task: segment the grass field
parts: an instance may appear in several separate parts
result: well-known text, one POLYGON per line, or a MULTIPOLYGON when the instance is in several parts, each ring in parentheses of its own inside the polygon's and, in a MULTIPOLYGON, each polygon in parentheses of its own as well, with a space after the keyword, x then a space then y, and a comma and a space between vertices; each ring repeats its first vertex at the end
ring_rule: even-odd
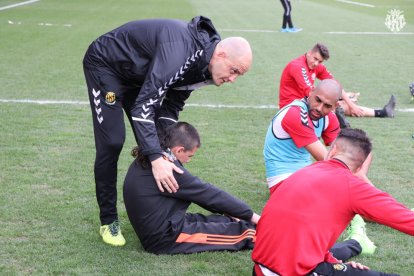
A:
MULTIPOLYGON (((92 40, 103 33, 133 19, 164 17, 188 20, 199 14, 210 17, 223 37, 244 36, 250 41, 254 52, 254 63, 251 71, 234 84, 218 88, 210 87, 194 92, 180 118, 195 125, 201 133, 203 146, 188 167, 193 173, 239 197, 260 212, 268 197, 261 151, 267 126, 276 110, 257 106, 276 106, 280 74, 285 64, 306 51, 316 42, 324 42, 331 49, 331 59, 325 64, 346 89, 361 92, 360 104, 370 107, 382 107, 392 92, 397 96, 398 110, 394 119, 350 119, 352 126, 366 130, 374 141, 374 159, 369 176, 375 185, 388 192, 410 208, 414 207, 414 182, 412 176, 414 152, 414 112, 408 112, 414 108, 408 90, 408 84, 414 81, 414 2, 410 0, 363 0, 373 8, 326 0, 293 0, 293 20, 296 26, 305 28, 302 33, 284 34, 277 32, 281 24, 282 8, 279 1, 159 0, 88 0, 45 0, 9 9, 1 8, 19 2, 15 0, 0 0, 0 141, 0 275, 78 274, 163 275, 251 275, 250 251, 234 253, 222 252, 175 256, 157 256, 145 253, 128 221, 120 192, 118 204, 123 233, 127 240, 126 247, 116 248, 105 245, 98 235, 99 222, 93 177, 94 146, 91 117, 81 64, 84 52, 92 40), (391 34, 384 24, 387 12, 394 8, 403 10, 407 24, 400 34, 391 34), (26 99, 64 101, 69 103, 42 104, 14 101, 26 99), (194 104, 220 104, 238 106, 233 108, 199 107, 194 104)), ((414 276, 414 238, 383 226, 369 223, 368 234, 378 247, 376 255, 354 258, 374 269, 414 276)), ((122 190, 122 180, 131 161, 129 151, 135 144, 129 127, 127 140, 119 162, 118 191, 122 190)), ((190 211, 203 211, 194 205, 190 211)))

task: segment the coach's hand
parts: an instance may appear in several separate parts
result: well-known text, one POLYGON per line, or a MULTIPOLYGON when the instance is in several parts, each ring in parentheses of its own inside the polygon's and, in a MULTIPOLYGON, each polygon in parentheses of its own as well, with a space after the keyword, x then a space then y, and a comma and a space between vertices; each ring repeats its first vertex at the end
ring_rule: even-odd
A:
POLYGON ((152 171, 158 187, 161 192, 164 192, 164 188, 168 193, 177 192, 179 187, 175 179, 173 174, 173 170, 181 174, 184 172, 173 163, 161 157, 151 162, 152 166, 152 171))

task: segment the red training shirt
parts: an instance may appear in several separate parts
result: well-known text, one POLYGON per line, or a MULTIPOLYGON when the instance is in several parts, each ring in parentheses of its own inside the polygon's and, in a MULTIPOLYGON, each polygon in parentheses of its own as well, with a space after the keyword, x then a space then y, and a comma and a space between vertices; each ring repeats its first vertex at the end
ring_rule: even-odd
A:
POLYGON ((279 108, 282 108, 296 99, 300 99, 306 97, 304 96, 309 96, 309 92, 314 88, 314 83, 316 78, 320 80, 329 79, 333 78, 332 74, 327 70, 324 64, 320 64, 311 70, 308 66, 306 60, 306 55, 302 55, 288 63, 284 69, 280 80, 279 97, 279 108))
POLYGON ((319 161, 298 171, 279 184, 265 206, 260 220, 257 226, 256 241, 252 256, 253 261, 262 265, 283 276, 307 275, 321 262, 338 262, 328 250, 331 248, 350 222, 353 217, 357 213, 372 220, 408 234, 414 236, 414 212, 408 209, 388 194, 354 176, 345 164, 338 160, 333 159, 326 161, 319 161))

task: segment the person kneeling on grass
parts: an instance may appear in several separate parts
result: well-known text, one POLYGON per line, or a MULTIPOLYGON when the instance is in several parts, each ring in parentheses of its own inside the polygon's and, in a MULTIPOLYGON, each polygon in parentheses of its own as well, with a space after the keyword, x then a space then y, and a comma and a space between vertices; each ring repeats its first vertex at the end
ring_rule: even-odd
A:
POLYGON ((199 179, 183 168, 182 164, 189 162, 201 145, 198 131, 191 125, 184 122, 178 122, 167 129, 163 138, 160 139, 165 158, 183 170, 183 174, 173 173, 180 187, 176 193, 162 192, 158 189, 151 169, 151 164, 146 156, 142 155, 139 146, 131 152, 136 159, 131 165, 125 178, 123 194, 128 217, 145 250, 157 254, 196 253, 194 252, 227 250, 234 251, 253 248, 255 236, 255 228, 260 216, 253 212, 247 204, 214 186, 199 179), (208 216, 200 214, 185 213, 192 202, 212 212, 226 215, 213 214, 208 216))

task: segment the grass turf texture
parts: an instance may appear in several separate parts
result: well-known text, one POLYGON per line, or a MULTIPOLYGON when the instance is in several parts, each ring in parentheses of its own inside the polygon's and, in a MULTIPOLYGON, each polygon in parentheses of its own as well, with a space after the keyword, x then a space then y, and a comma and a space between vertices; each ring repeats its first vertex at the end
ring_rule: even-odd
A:
MULTIPOLYGON (((99 35, 129 20, 158 17, 189 19, 200 13, 211 18, 223 37, 241 35, 251 42, 254 53, 254 63, 251 71, 234 84, 218 88, 210 87, 194 92, 188 103, 243 105, 275 105, 281 71, 287 62, 303 53, 317 41, 326 43, 332 52, 327 66, 346 89, 361 92, 360 103, 370 107, 382 107, 391 93, 396 94, 399 109, 413 108, 408 91, 408 83, 414 81, 414 35, 342 35, 325 33, 335 31, 358 32, 387 32, 384 22, 387 11, 394 8, 403 9, 407 23, 403 32, 414 32, 413 4, 409 1, 363 1, 377 7, 369 8, 331 1, 293 1, 293 23, 305 30, 297 34, 278 34, 281 23, 282 6, 276 1, 230 1, 224 5, 221 1, 160 1, 43 1, 0 12, 0 99, 68 100, 88 101, 81 66, 83 54, 90 42, 99 35), (244 32, 240 30, 270 30, 275 32, 244 32), (49 27, 37 24, 52 23, 49 27), (8 21, 22 23, 9 25, 8 21)), ((131 160, 128 152, 135 144, 128 125, 127 140, 119 162, 118 207, 127 246, 115 249, 102 243, 98 233, 99 223, 92 171, 94 150, 90 111, 88 105, 44 105, 0 102, 1 133, 0 181, 2 190, 0 194, 0 274, 118 274, 151 275, 251 275, 250 251, 234 253, 221 252, 176 256, 156 256, 144 252, 127 219, 122 199, 122 181, 131 160)), ((188 167, 193 173, 241 198, 259 212, 268 197, 261 151, 267 126, 275 111, 270 109, 219 109, 188 106, 179 119, 191 122, 200 130, 203 146, 188 167)), ((374 160, 369 176, 377 186, 390 193, 409 207, 414 207, 412 168, 414 152, 414 141, 411 137, 414 131, 413 113, 398 111, 395 119, 350 119, 352 126, 365 129, 374 140, 374 160)), ((414 248, 413 238, 381 225, 368 224, 369 237, 379 246, 375 256, 354 258, 374 269, 406 275, 412 275, 414 248)), ((0 8, 17 2, 0 0, 0 8)), ((202 211, 196 205, 189 211, 202 211)))

